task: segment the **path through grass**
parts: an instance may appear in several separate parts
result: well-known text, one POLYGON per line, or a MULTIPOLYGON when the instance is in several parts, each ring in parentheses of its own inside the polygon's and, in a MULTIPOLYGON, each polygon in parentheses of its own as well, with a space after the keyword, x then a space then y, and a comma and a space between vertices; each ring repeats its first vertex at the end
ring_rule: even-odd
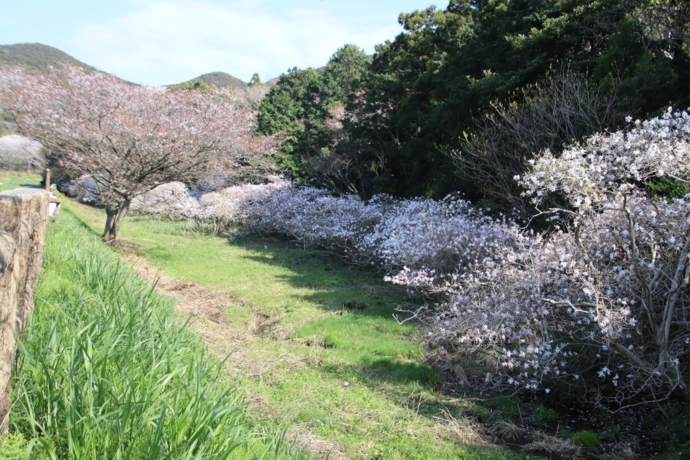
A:
MULTIPOLYGON (((298 439, 325 440, 338 447, 330 450, 331 458, 430 459, 483 458, 515 458, 515 453, 490 448, 470 415, 476 409, 470 402, 441 396, 433 388, 439 377, 423 360, 418 331, 413 324, 399 325, 392 316, 395 306, 410 300, 404 291, 383 283, 378 275, 344 265, 328 253, 295 249, 280 239, 248 237, 232 241, 223 238, 198 235, 185 225, 143 217, 131 217, 122 225, 121 246, 134 251, 172 278, 193 282, 208 288, 229 291, 231 299, 225 311, 226 333, 224 337, 216 335, 210 346, 218 352, 228 354, 232 378, 253 402, 253 407, 268 416, 291 426, 298 439), (355 299, 369 306, 361 311, 344 310, 342 305, 355 299)), ((99 231, 104 218, 100 211, 80 206, 79 211, 85 221, 99 231)))

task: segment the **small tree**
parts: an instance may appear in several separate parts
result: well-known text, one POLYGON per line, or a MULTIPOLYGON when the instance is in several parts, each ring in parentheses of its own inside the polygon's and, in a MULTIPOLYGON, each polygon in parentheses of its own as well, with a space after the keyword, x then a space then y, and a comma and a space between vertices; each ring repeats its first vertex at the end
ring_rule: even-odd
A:
POLYGON ((87 74, 80 68, 66 66, 52 70, 46 75, 33 74, 22 68, 10 67, 0 68, 0 104, 8 108, 24 134, 43 143, 51 152, 60 167, 75 175, 90 175, 97 185, 101 202, 105 207, 107 215, 103 238, 108 241, 116 239, 121 224, 134 198, 164 183, 191 180, 218 161, 243 166, 265 152, 272 142, 253 139, 254 114, 238 106, 230 93, 222 90, 211 93, 196 91, 176 91, 128 84, 108 74, 97 72, 87 74))
POLYGON ((259 74, 255 72, 252 76, 248 84, 249 86, 260 85, 262 84, 259 74))

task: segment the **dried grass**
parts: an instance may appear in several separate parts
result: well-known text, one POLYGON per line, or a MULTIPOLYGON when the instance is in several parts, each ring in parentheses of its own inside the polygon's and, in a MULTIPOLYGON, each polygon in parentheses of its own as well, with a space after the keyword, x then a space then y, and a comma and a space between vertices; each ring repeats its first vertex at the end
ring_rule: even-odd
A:
POLYGON ((532 442, 523 446, 523 449, 530 452, 544 452, 553 455, 553 454, 558 455, 564 458, 575 459, 585 458, 584 453, 582 448, 574 444, 568 439, 564 439, 548 435, 538 431, 534 433, 534 438, 532 442))

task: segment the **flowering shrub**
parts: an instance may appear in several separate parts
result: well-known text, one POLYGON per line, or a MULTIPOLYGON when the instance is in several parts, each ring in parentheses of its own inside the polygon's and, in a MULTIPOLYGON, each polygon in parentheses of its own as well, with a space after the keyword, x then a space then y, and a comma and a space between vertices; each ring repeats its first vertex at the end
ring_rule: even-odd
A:
POLYGON ((358 239, 381 218, 381 206, 378 202, 365 203, 354 195, 334 196, 327 191, 313 188, 288 187, 256 201, 248 222, 251 226, 261 231, 278 232, 289 235, 308 246, 318 245, 323 247, 345 251, 351 251, 358 239))
POLYGON ((291 186, 289 182, 275 179, 272 183, 261 185, 246 184, 226 188, 217 192, 211 192, 198 196, 188 189, 184 183, 176 182, 160 185, 149 192, 134 199, 131 206, 131 210, 144 214, 158 215, 173 219, 186 220, 201 223, 213 223, 218 230, 222 231, 235 224, 244 223, 248 212, 256 200, 291 186))
MULTIPOLYGON (((654 198, 644 187, 653 179, 666 176, 687 183, 690 178, 690 115, 668 111, 662 118, 636 123, 631 131, 596 135, 556 157, 546 151, 532 163, 532 170, 517 180, 538 208, 554 192, 569 206, 542 211, 555 217, 553 230, 540 235, 527 234, 509 219, 488 217, 463 200, 397 199, 382 195, 365 202, 353 195, 336 196, 324 190, 297 187, 281 180, 267 185, 242 185, 207 194, 194 203, 181 185, 158 190, 167 200, 178 195, 181 209, 172 208, 181 218, 220 219, 226 224, 241 222, 258 231, 284 233, 309 246, 316 245, 339 251, 352 261, 374 266, 386 272, 388 281, 422 290, 438 302, 427 340, 471 356, 480 367, 485 385, 498 389, 551 391, 557 385, 576 387, 598 400, 609 397, 620 403, 666 398, 675 391, 687 392, 681 367, 689 349, 690 197, 672 200, 654 198)), ((160 213, 155 195, 147 194, 140 209, 160 213)))
POLYGON ((202 209, 199 202, 191 196, 187 187, 183 182, 171 182, 157 187, 143 195, 138 196, 133 200, 130 208, 134 211, 144 214, 152 214, 174 219, 197 220, 201 218, 202 214, 202 209))
POLYGON ((582 145, 574 146, 557 159, 547 152, 534 163, 533 170, 520 180, 538 207, 547 193, 558 192, 569 202, 571 209, 549 209, 555 215, 570 215, 572 222, 567 233, 557 233, 550 243, 570 248, 566 268, 559 270, 564 282, 562 287, 544 293, 543 300, 555 310, 565 309, 589 328, 573 327, 569 333, 575 338, 597 343, 598 377, 609 379, 616 389, 615 396, 619 401, 627 401, 643 393, 662 400, 676 390, 688 394, 680 364, 690 348, 690 331, 687 320, 690 300, 690 196, 672 201, 653 199, 641 186, 651 179, 667 176, 686 183, 690 182, 690 114, 669 109, 662 117, 643 122, 636 121, 633 130, 605 135, 595 135, 582 145))
POLYGON ((257 206, 256 202, 267 196, 292 186, 289 182, 275 178, 271 183, 258 185, 247 184, 226 188, 218 192, 207 193, 199 198, 199 203, 201 210, 198 220, 210 222, 220 231, 226 230, 236 224, 246 222, 249 214, 253 213, 257 206))
POLYGON ((43 167, 45 162, 41 144, 30 139, 16 134, 12 134, 4 136, 0 136, 0 167, 7 169, 35 169, 43 167))
MULTIPOLYGON (((431 286, 450 274, 471 269, 486 259, 493 259, 503 247, 512 246, 518 234, 516 226, 508 220, 501 221, 485 216, 468 202, 455 198, 449 198, 443 201, 424 199, 392 200, 388 198, 389 204, 384 207, 380 221, 356 243, 356 247, 360 254, 364 254, 379 266, 392 275, 387 278, 394 283, 416 287, 431 286)), ((387 198, 378 196, 374 201, 380 201, 387 198)))
POLYGON ((690 177, 690 118, 687 113, 667 113, 661 118, 637 123, 632 131, 593 136, 584 145, 576 145, 557 158, 547 152, 534 161, 532 171, 519 180, 538 207, 550 193, 559 193, 571 207, 543 211, 558 217, 569 216, 568 226, 513 248, 506 247, 498 261, 487 259, 476 270, 455 276, 443 288, 448 298, 431 334, 431 341, 450 343, 488 365, 485 380, 491 385, 550 390, 549 385, 563 382, 593 392, 595 399, 610 398, 621 404, 647 399, 663 400, 676 391, 687 392, 681 367, 689 348, 690 336, 687 320, 690 295, 688 284, 690 257, 690 197, 670 201, 651 198, 642 186, 655 177, 666 176, 687 182, 690 177))

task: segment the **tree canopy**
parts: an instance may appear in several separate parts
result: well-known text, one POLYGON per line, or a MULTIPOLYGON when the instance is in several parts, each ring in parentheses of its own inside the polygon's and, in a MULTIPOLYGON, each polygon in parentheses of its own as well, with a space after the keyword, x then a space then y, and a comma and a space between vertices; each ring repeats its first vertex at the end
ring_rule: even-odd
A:
POLYGON ((99 200, 107 211, 107 221, 103 235, 106 240, 115 239, 132 199, 164 183, 197 177, 201 172, 219 162, 238 165, 269 151, 270 140, 259 141, 253 137, 254 119, 252 112, 239 107, 229 92, 181 91, 130 85, 108 74, 97 72, 87 74, 79 68, 66 65, 46 75, 31 73, 22 68, 0 67, 0 104, 9 109, 22 132, 28 136, 41 142, 49 151, 53 161, 76 176, 89 175, 97 184, 99 200))
POLYGON ((332 117, 331 110, 352 100, 359 92, 370 63, 369 57, 360 49, 353 45, 345 45, 332 56, 326 66, 318 71, 313 69, 300 70, 295 68, 282 75, 277 83, 262 102, 259 109, 258 130, 259 134, 270 134, 283 133, 287 138, 277 157, 279 163, 294 179, 303 180, 314 173, 313 159, 332 149, 334 142, 327 121, 332 117))
MULTIPOLYGON (((548 148, 559 150, 601 129, 619 129, 623 114, 638 117, 654 115, 670 104, 682 107, 690 105, 689 25, 690 9, 682 0, 497 0, 485 1, 451 0, 445 9, 434 7, 399 15, 403 33, 377 47, 371 62, 351 47, 339 49, 322 72, 295 69, 284 75, 261 107, 260 132, 268 133, 283 130, 291 137, 282 150, 281 161, 293 176, 303 179, 312 175, 305 160, 327 149, 330 155, 334 152, 332 137, 323 129, 328 110, 339 104, 348 107, 342 123, 348 140, 347 148, 356 152, 359 192, 365 196, 380 192, 404 196, 426 195, 440 197, 459 190, 474 199, 487 198, 501 200, 491 183, 475 180, 477 167, 483 168, 481 178, 494 173, 490 162, 468 166, 466 161, 456 161, 466 147, 466 138, 484 134, 486 117, 501 116, 497 107, 518 109, 536 98, 560 97, 552 82, 559 79, 572 85, 562 93, 585 88, 594 89, 603 100, 613 101, 612 107, 587 109, 594 114, 574 130, 558 125, 559 132, 570 132, 569 136, 559 136, 556 145, 551 137, 517 152, 516 169, 540 150, 548 148), (357 62, 354 74, 344 63, 357 62), (590 119, 605 120, 603 125, 590 119)), ((571 123, 565 116, 558 123, 571 123)))

